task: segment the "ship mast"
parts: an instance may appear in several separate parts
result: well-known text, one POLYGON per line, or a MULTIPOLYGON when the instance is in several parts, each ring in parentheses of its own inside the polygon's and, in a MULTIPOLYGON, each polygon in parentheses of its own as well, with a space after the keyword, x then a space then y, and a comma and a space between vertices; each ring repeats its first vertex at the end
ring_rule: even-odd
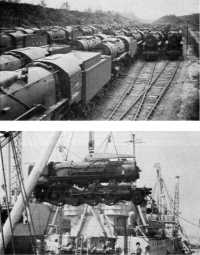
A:
MULTIPOLYGON (((10 186, 10 191, 13 196, 14 194, 14 202, 16 202, 18 194, 20 193, 20 186, 19 179, 18 179, 16 166, 13 166, 12 168, 11 164, 9 167, 11 172, 10 175, 10 182, 9 180, 10 186)), ((16 152, 16 156, 18 160, 18 164, 19 169, 22 169, 22 133, 19 133, 17 137, 14 139, 15 143, 16 152)), ((10 142, 8 145, 10 150, 10 142)), ((10 159, 11 163, 12 161, 10 157, 10 159)), ((10 156, 11 157, 11 154, 9 152, 10 156)), ((23 177, 23 173, 21 173, 22 175, 23 177)))
POLYGON ((132 139, 133 151, 133 160, 136 165, 136 154, 135 141, 135 134, 134 133, 130 134, 132 135, 132 139))
POLYGON ((156 163, 154 166, 155 170, 156 168, 157 177, 157 181, 154 187, 153 194, 154 199, 156 199, 157 205, 158 205, 159 213, 161 217, 165 215, 169 214, 173 205, 173 200, 170 195, 164 180, 161 173, 161 167, 159 163, 156 163))
POLYGON ((90 157, 92 158, 94 154, 95 148, 94 133, 95 132, 90 131, 89 133, 89 137, 88 148, 90 157))
POLYGON ((176 176, 175 192, 174 197, 174 219, 177 225, 179 222, 180 206, 180 176, 176 176))

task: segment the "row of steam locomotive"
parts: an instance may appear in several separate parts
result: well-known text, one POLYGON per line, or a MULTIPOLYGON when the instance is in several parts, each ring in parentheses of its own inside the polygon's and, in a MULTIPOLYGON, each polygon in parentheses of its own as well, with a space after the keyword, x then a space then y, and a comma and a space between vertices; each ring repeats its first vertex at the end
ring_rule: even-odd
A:
POLYGON ((63 27, 59 26, 53 26, 55 27, 29 28, 17 27, 14 29, 0 29, 0 53, 17 48, 21 48, 33 46, 41 46, 49 44, 58 43, 67 44, 79 36, 85 36, 94 34, 98 31, 95 27, 91 26, 67 26, 63 27))
POLYGON ((125 36, 132 37, 141 42, 143 55, 147 60, 155 59, 156 58, 164 53, 167 56, 171 58, 176 58, 182 55, 182 46, 183 36, 181 31, 173 30, 155 30, 143 29, 143 30, 127 27, 123 28, 121 27, 117 29, 111 26, 106 28, 102 26, 66 26, 64 27, 56 26, 54 27, 32 28, 22 28, 18 27, 13 30, 2 30, 0 33, 0 51, 1 53, 12 49, 36 46, 50 45, 55 43, 58 44, 70 44, 77 40, 82 36, 93 36, 100 33, 105 36, 109 36, 113 37, 120 36, 125 36))
POLYGON ((65 45, 61 45, 56 48, 58 54, 54 54, 56 46, 52 47, 51 53, 48 47, 40 47, 37 56, 34 52, 35 48, 31 47, 24 49, 16 49, 1 56, 3 63, 1 66, 6 71, 1 71, 0 80, 0 98, 1 108, 0 119, 30 119, 34 117, 41 119, 60 119, 75 116, 80 113, 84 115, 87 110, 90 101, 94 98, 119 70, 122 63, 126 63, 130 60, 134 60, 138 51, 138 41, 131 37, 122 36, 114 37, 107 37, 100 34, 92 37, 82 37, 74 42, 72 46, 73 49, 67 53, 63 53, 64 50, 68 50, 65 45), (24 68, 16 70, 14 68, 24 66, 24 63, 30 63, 24 68), (10 71, 6 70, 9 62, 10 71))
POLYGON ((152 55, 152 50, 157 51, 157 48, 150 48, 154 41, 146 39, 150 32, 146 33, 137 30, 128 35, 126 29, 126 34, 111 36, 100 33, 93 35, 81 36, 71 41, 70 46, 65 44, 53 45, 48 45, 37 47, 20 48, 6 52, 0 56, 0 66, 1 70, 0 81, 0 119, 5 120, 16 119, 20 120, 31 119, 55 119, 78 118, 84 116, 90 108, 90 102, 109 82, 109 81, 119 73, 122 65, 126 65, 135 60, 137 56, 149 51, 152 55))
MULTIPOLYGON (((157 58, 164 53, 167 57, 176 59, 182 55, 183 47, 183 37, 181 31, 171 31, 166 33, 160 32, 144 31, 136 30, 132 31, 123 29, 121 32, 115 35, 107 35, 102 33, 98 33, 91 35, 74 37, 73 39, 65 39, 64 34, 62 40, 62 29, 60 36, 53 35, 51 42, 42 43, 42 39, 38 42, 39 46, 35 44, 33 39, 33 44, 29 43, 29 47, 16 47, 12 50, 4 52, 0 57, 0 70, 16 70, 26 65, 30 62, 56 53, 66 53, 66 49, 70 47, 75 50, 88 51, 99 51, 106 55, 110 55, 115 60, 119 55, 121 60, 128 64, 130 59, 134 59, 139 55, 143 55, 146 60, 152 60, 157 58), (121 53, 126 55, 125 59, 121 54, 121 53), (126 57, 130 54, 130 58, 126 57)), ((87 32, 92 34, 92 30, 87 32)), ((55 32, 59 30, 51 30, 55 32)), ((119 59, 117 59, 117 60, 119 64, 119 59)))

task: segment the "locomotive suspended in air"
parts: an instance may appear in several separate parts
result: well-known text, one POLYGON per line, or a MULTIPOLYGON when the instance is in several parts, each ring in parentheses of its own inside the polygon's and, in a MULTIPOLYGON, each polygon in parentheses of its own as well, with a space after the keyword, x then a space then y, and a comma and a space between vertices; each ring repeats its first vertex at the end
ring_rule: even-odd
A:
POLYGON ((132 155, 125 155, 97 154, 93 154, 95 156, 86 158, 83 162, 78 163, 70 162, 50 162, 46 167, 38 183, 34 192, 36 198, 40 201, 44 201, 56 204, 60 203, 67 204, 79 205, 83 203, 87 203, 91 205, 95 205, 99 203, 114 204, 120 201, 126 201, 135 199, 136 203, 140 203, 142 197, 144 200, 143 192, 145 195, 150 194, 150 189, 142 189, 137 190, 135 186, 130 183, 134 183, 139 178, 140 170, 135 161, 132 155))

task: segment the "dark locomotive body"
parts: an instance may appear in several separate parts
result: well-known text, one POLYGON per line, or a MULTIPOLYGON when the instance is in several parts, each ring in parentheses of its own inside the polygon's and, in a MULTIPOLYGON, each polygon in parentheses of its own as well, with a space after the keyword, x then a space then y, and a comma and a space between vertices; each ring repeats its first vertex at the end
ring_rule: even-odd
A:
POLYGON ((10 50, 20 48, 35 46, 41 46, 49 44, 49 45, 54 44, 67 44, 73 40, 74 40, 79 36, 83 35, 81 30, 76 27, 69 26, 63 27, 56 26, 54 27, 44 27, 40 29, 25 29, 15 28, 15 30, 10 30, 4 31, 0 33, 0 53, 10 50))
POLYGON ((53 45, 51 46, 47 45, 49 46, 31 47, 21 48, 9 51, 6 52, 1 55, 0 56, 0 71, 13 71, 21 68, 24 67, 33 61, 51 55, 55 54, 68 53, 71 49, 71 47, 67 45, 53 45))
POLYGON ((171 59, 176 59, 182 56, 183 56, 183 36, 181 31, 170 31, 167 33, 167 37, 165 43, 165 52, 167 57, 171 59))
POLYGON ((134 198, 136 202, 140 199, 137 194, 136 188, 129 183, 131 182, 135 182, 139 177, 140 170, 133 160, 132 156, 126 155, 116 155, 113 157, 109 157, 93 158, 88 161, 86 160, 80 163, 66 162, 58 162, 60 163, 53 162, 49 163, 39 181, 34 193, 36 198, 40 201, 50 202, 54 204, 62 203, 66 203, 75 205, 79 205, 83 203, 87 203, 93 205, 100 203, 112 204, 121 201, 134 198))
POLYGON ((48 44, 48 40, 45 32, 40 30, 38 31, 33 31, 33 33, 31 34, 24 33, 23 31, 3 32, 0 35, 0 53, 10 50, 14 49, 27 47, 34 46, 40 46, 48 44))
POLYGON ((81 186, 86 187, 90 184, 96 181, 101 183, 108 182, 111 180, 114 180, 118 182, 127 181, 134 181, 138 179, 140 170, 139 169, 132 160, 129 160, 125 158, 109 158, 103 159, 96 159, 86 162, 88 161, 81 162, 80 164, 71 162, 70 163, 66 162, 50 163, 47 168, 43 175, 44 179, 45 177, 49 180, 62 181, 69 184, 76 184, 81 186))
POLYGON ((83 110, 94 96, 108 83, 111 78, 111 59, 107 56, 103 56, 99 53, 89 52, 73 51, 66 54, 58 54, 42 59, 31 64, 28 68, 16 71, 2 71, 0 78, 0 100, 1 108, 0 119, 8 120, 9 119, 28 119, 32 117, 42 119, 62 119, 64 114, 71 114, 70 110, 73 108, 81 110, 83 110))
POLYGON ((95 35, 91 36, 83 36, 79 37, 75 40, 72 43, 72 47, 77 50, 90 51, 95 51, 97 47, 98 47, 100 43, 101 44, 102 39, 101 39, 102 37, 98 35, 95 35))
POLYGON ((158 59, 159 55, 161 55, 162 51, 162 47, 163 47, 164 40, 163 36, 161 32, 148 32, 144 35, 143 50, 143 55, 146 61, 147 60, 154 60, 158 59))

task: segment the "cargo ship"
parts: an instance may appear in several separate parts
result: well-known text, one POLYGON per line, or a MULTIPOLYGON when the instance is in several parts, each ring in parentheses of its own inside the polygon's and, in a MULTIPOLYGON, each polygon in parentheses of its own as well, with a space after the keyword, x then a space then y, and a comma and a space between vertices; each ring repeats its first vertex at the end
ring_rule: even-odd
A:
MULTIPOLYGON (((131 141, 133 145, 133 154, 98 154, 94 152, 94 137, 90 132, 89 139, 89 156, 86 156, 81 164, 73 164, 81 173, 74 175, 72 164, 67 162, 51 162, 47 164, 48 160, 41 160, 45 163, 41 173, 37 177, 34 188, 29 191, 29 214, 25 214, 26 208, 21 206, 22 214, 13 217, 18 219, 9 242, 4 250, 5 254, 70 254, 79 255, 86 254, 106 254, 127 255, 136 254, 139 249, 141 254, 150 255, 181 254, 191 254, 191 250, 180 226, 176 212, 172 212, 167 209, 164 197, 163 180, 158 166, 157 169, 157 184, 159 191, 158 201, 153 195, 150 188, 142 187, 137 187, 136 181, 140 176, 140 170, 136 163, 135 152, 135 137, 133 134, 131 141), (117 165, 116 178, 102 174, 102 181, 100 171, 107 169, 106 173, 112 172, 117 165), (62 188, 65 184, 71 192, 68 192, 68 206, 65 202, 62 188), (66 173, 72 174, 75 185, 71 185, 69 178, 66 173), (85 177, 85 173, 93 175, 93 178, 88 178, 88 186, 85 177), (74 203, 75 197, 81 198, 80 203, 74 203), (95 179, 93 174, 96 170, 98 179, 94 181, 95 179), (126 174, 131 179, 129 183, 126 177, 126 174), (122 179, 122 182, 117 181, 120 175, 122 179), (52 174, 52 168, 57 171, 52 174), (45 189, 51 186, 51 190, 45 189), (107 182, 107 184, 100 183, 107 182), (51 194, 51 196, 45 194, 51 194)), ((1 206, 1 232, 8 219, 8 208, 3 203, 1 206)), ((33 183, 32 175, 35 167, 31 166, 29 172, 31 183, 33 183)), ((13 212, 15 208, 15 204, 10 206, 9 211, 13 212)), ((107 140, 110 142, 110 135, 107 140)), ((20 203, 18 199, 16 203, 20 203)))

